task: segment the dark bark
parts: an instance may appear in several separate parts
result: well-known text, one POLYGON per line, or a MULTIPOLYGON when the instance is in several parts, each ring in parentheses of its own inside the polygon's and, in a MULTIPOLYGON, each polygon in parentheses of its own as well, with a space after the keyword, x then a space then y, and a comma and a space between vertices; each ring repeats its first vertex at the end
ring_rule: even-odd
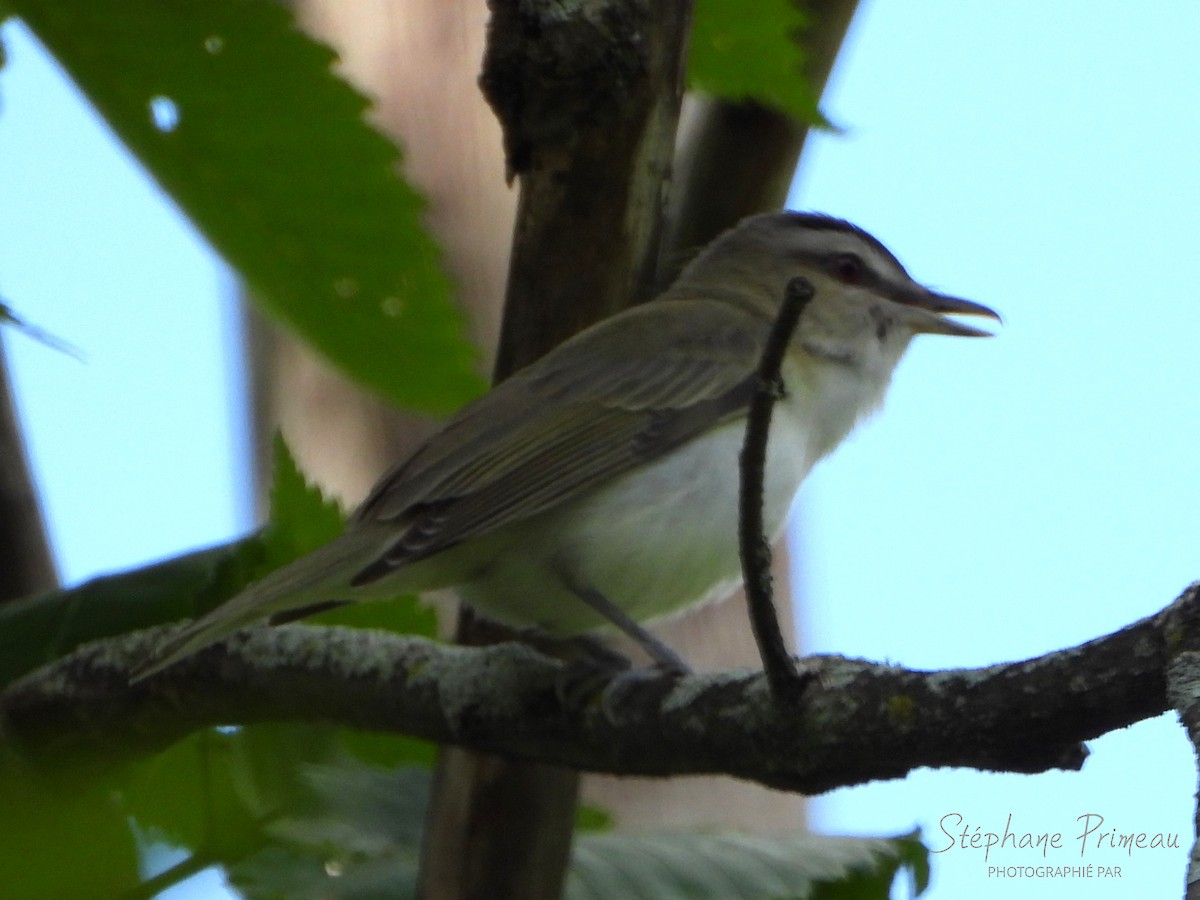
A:
MULTIPOLYGON (((682 93, 682 64, 691 15, 690 0, 654 3, 643 0, 618 0, 584 5, 568 16, 559 5, 494 0, 481 86, 503 125, 509 178, 519 177, 520 193, 495 375, 497 381, 533 361, 582 328, 649 296, 653 288, 662 206, 682 93)), ((579 781, 572 770, 448 749, 440 753, 425 838, 420 890, 424 898, 535 898, 559 896, 568 858, 579 781)), ((461 621, 456 639, 467 644, 483 642, 468 612, 461 621)))
POLYGON ((0 344, 0 602, 53 589, 58 585, 57 573, 49 547, 12 397, 3 348, 0 344))
POLYGON ((359 630, 295 625, 246 631, 130 689, 127 677, 174 626, 94 643, 10 686, 0 697, 0 721, 8 738, 36 751, 35 758, 117 762, 131 752, 150 752, 199 727, 269 721, 317 721, 403 734, 573 769, 654 776, 719 772, 808 795, 872 780, 903 777, 916 767, 961 767, 1025 773, 1080 768, 1087 754, 1082 742, 1193 701, 1200 630, 1200 584, 1162 611, 1103 638, 1022 662, 933 673, 831 656, 807 658, 804 665, 814 674, 799 705, 776 703, 761 672, 740 672, 644 680, 619 690, 619 703, 565 702, 560 689, 564 665, 515 642, 472 649, 359 630))

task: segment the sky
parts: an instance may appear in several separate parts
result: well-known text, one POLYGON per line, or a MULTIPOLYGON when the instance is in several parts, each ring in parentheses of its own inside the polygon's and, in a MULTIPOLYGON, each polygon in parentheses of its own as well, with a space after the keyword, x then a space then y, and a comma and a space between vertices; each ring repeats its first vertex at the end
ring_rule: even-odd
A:
MULTIPOLYGON (((1200 182, 1197 172, 1200 4, 1162 0, 1137 17, 1115 4, 1062 0, 1001 4, 866 2, 854 23, 823 103, 842 131, 810 139, 790 204, 846 217, 877 235, 925 284, 996 307, 1006 321, 992 340, 919 337, 901 366, 884 409, 811 476, 800 497, 793 535, 804 647, 924 668, 979 666, 1036 655, 1103 635, 1165 606, 1200 572, 1196 444, 1200 434, 1193 345, 1200 321, 1190 269, 1200 182)), ((103 128, 19 25, 2 31, 9 58, 0 80, 0 297, 24 317, 81 348, 83 363, 6 330, 2 333, 63 579, 70 583, 222 540, 248 528, 239 333, 231 275, 103 128)), ((1024 776, 921 770, 899 781, 834 792, 813 804, 815 826, 830 833, 889 834, 920 828, 935 851, 949 843, 938 824, 957 814, 971 829, 1064 834, 1061 852, 945 850, 935 854, 932 898, 1171 896, 1181 894, 1197 778, 1191 748, 1171 715, 1094 740, 1084 772, 1024 776), (1103 816, 1102 830, 1177 834, 1179 851, 1090 849, 1080 858, 1076 836, 1086 815, 1103 816), (998 879, 986 867, 1096 865, 1095 877, 998 879)))

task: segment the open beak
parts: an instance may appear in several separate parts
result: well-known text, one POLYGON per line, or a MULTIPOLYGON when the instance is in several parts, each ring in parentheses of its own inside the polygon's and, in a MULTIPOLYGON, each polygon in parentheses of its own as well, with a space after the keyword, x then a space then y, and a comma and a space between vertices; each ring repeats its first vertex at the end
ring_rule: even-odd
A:
POLYGON ((905 321, 918 333, 926 333, 973 337, 985 337, 992 336, 991 332, 966 325, 946 316, 952 315, 985 316, 1001 322, 1001 316, 989 307, 967 300, 933 292, 914 283, 889 292, 889 299, 906 307, 905 321))

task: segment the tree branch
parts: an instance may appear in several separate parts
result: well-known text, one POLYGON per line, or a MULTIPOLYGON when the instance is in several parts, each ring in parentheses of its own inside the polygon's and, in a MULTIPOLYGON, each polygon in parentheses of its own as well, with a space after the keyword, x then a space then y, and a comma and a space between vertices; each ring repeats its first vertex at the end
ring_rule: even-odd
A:
POLYGON ((774 787, 811 794, 878 779, 903 777, 914 768, 951 766, 1028 773, 1055 768, 1080 769, 1087 753, 1081 742, 1168 710, 1167 672, 1180 649, 1200 642, 1200 585, 1194 585, 1165 610, 1106 637, 1030 660, 982 668, 929 672, 830 656, 807 659, 816 676, 799 708, 776 704, 761 673, 736 672, 651 681, 625 690, 615 716, 598 704, 568 705, 559 690, 563 664, 518 643, 471 649, 364 630, 293 625, 248 630, 131 689, 127 676, 175 627, 154 629, 94 643, 10 686, 0 697, 0 733, 47 760, 74 751, 93 761, 157 749, 200 727, 273 721, 320 721, 401 734, 585 770, 654 776, 725 773, 774 787))
MULTIPOLYGON (((1168 704, 1176 710, 1194 748, 1200 753, 1200 637, 1194 628, 1185 627, 1171 627, 1172 657, 1168 663, 1165 674, 1168 704)), ((1186 880, 1187 889, 1185 895, 1186 900, 1200 900, 1200 838, 1192 846, 1186 880)), ((1194 821, 1200 826, 1200 802, 1195 811, 1194 821)), ((1177 603, 1175 608, 1176 618, 1186 615, 1177 603)), ((1192 593, 1200 590, 1197 586, 1193 586, 1192 593)))

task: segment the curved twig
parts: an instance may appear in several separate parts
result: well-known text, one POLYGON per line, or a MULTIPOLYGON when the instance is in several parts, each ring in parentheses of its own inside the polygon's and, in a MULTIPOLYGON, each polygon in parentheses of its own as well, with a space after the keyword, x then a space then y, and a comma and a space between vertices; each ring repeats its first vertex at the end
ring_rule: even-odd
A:
POLYGON ((779 699, 796 700, 807 681, 796 668, 783 637, 773 602, 770 546, 764 534, 763 513, 764 473, 771 417, 774 403, 786 395, 781 372, 783 359, 804 308, 815 294, 812 284, 802 276, 789 281, 759 363, 755 392, 749 409, 744 443, 739 462, 741 483, 739 499, 739 548, 748 607, 754 634, 773 695, 779 699))

